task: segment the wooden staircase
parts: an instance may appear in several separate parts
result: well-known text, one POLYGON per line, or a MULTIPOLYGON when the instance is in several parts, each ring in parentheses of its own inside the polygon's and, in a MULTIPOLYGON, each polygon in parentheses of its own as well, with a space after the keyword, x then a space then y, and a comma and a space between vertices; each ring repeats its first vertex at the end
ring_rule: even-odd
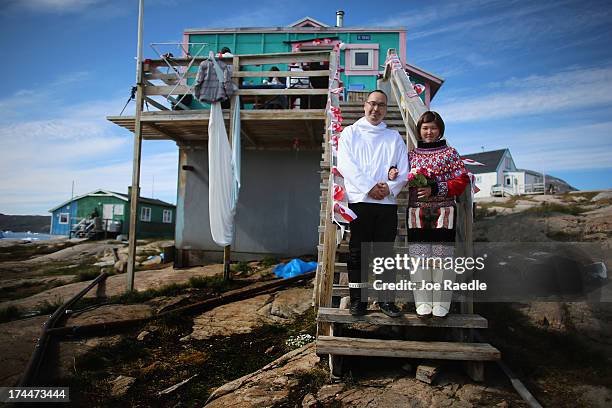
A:
MULTIPOLYGON (((342 372, 342 356, 389 357, 464 361, 467 374, 476 381, 484 381, 484 361, 500 360, 500 352, 490 344, 473 342, 473 330, 487 328, 487 319, 474 313, 471 298, 460 304, 461 313, 450 314, 444 319, 420 319, 413 313, 405 313, 397 318, 391 318, 376 310, 369 310, 365 316, 351 316, 348 310, 331 306, 340 304, 339 299, 349 294, 346 258, 348 253, 349 232, 338 245, 336 239, 338 232, 335 225, 330 222, 330 211, 329 176, 331 160, 329 138, 325 137, 321 167, 321 213, 318 252, 319 264, 315 286, 315 303, 318 307, 318 333, 316 343, 317 354, 328 355, 332 376, 339 376, 342 372), (452 331, 454 341, 449 342, 433 341, 389 340, 343 336, 344 327, 356 323, 385 326, 426 327, 452 331)), ((410 148, 414 146, 414 138, 415 114, 426 109, 420 106, 400 107, 408 99, 399 98, 407 80, 395 71, 392 76, 389 69, 386 76, 391 83, 392 93, 389 97, 389 106, 385 122, 389 128, 398 130, 410 148), (400 81, 405 83, 398 87, 400 81)), ((406 187, 398 197, 398 229, 395 244, 396 248, 407 248, 407 231, 405 222, 408 193, 406 187)), ((340 105, 344 127, 352 124, 363 116, 363 103, 345 103, 340 105)), ((471 210, 463 226, 458 226, 458 234, 468 241, 467 252, 471 251, 471 210)), ((468 191, 469 203, 464 203, 464 208, 471 208, 471 196, 468 191)), ((414 98, 407 103, 421 103, 420 99, 416 102, 414 98)))

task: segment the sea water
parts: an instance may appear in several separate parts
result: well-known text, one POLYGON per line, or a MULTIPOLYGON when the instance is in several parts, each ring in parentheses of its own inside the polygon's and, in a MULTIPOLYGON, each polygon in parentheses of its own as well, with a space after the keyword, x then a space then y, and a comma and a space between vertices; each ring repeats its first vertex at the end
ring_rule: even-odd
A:
POLYGON ((29 241, 39 241, 48 240, 54 238, 55 236, 49 234, 39 233, 34 233, 29 231, 25 232, 0 231, 0 239, 20 240, 29 241))

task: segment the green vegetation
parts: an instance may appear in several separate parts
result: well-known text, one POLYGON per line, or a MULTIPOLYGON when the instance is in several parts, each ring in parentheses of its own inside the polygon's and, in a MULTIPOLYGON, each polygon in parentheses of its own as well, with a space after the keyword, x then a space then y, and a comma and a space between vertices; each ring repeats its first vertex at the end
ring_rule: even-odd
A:
POLYGON ((20 243, 15 245, 0 247, 0 262, 11 261, 21 261, 29 259, 33 257, 52 253, 75 245, 74 243, 68 242, 62 242, 60 243, 20 243))
POLYGON ((3 323, 14 320, 20 317, 22 313, 21 309, 15 306, 9 306, 4 308, 0 309, 0 323, 3 323))
MULTIPOLYGON (((179 404, 183 406, 202 406, 212 392, 221 385, 259 369, 287 352, 284 345, 287 337, 300 333, 315 334, 316 326, 314 309, 310 310, 289 325, 267 325, 254 329, 253 333, 214 337, 207 340, 192 340, 186 343, 176 341, 191 332, 193 321, 189 316, 178 315, 135 328, 120 342, 95 348, 75 362, 76 374, 71 378, 62 380, 58 385, 70 386, 75 406, 88 405, 105 407, 128 406, 162 406, 179 404), (127 375, 139 378, 125 396, 120 398, 109 398, 110 386, 108 382, 119 375, 127 375), (156 393, 195 374, 199 375, 182 387, 179 392, 159 397, 156 393), (153 333, 143 341, 136 341, 136 336, 142 329, 153 333)), ((328 374, 323 368, 297 374, 299 384, 291 390, 291 399, 300 400, 308 392, 316 392, 326 381, 328 374)))
POLYGON ((242 261, 237 263, 232 267, 235 272, 248 274, 252 272, 253 268, 249 266, 250 265, 246 262, 242 261))
MULTIPOLYGON (((328 382, 329 378, 329 372, 321 367, 317 367, 309 371, 297 372, 294 378, 297 380, 297 384, 291 387, 287 401, 282 401, 272 406, 273 407, 278 408, 290 406, 301 406, 301 403, 305 396, 309 393, 316 395, 320 388, 328 382)), ((342 403, 338 402, 325 406, 330 408, 340 407, 342 403)))
POLYGON ((259 264, 260 266, 265 268, 269 267, 274 266, 280 263, 280 261, 278 258, 269 256, 266 256, 261 260, 259 264))
POLYGON ((550 203, 544 202, 539 206, 535 206, 528 209, 524 211, 527 212, 545 215, 545 214, 558 213, 567 214, 577 216, 588 210, 583 209, 580 205, 572 204, 565 205, 557 203, 550 203))
POLYGON ((492 344, 500 349, 505 361, 511 362, 512 368, 519 377, 527 378, 537 384, 540 378, 560 375, 564 378, 579 378, 583 381, 596 385, 608 386, 612 381, 612 367, 603 353, 594 350, 586 344, 582 335, 570 326, 564 333, 533 325, 523 314, 512 308, 511 304, 501 303, 486 303, 477 311, 489 320, 490 327, 487 332, 492 344))

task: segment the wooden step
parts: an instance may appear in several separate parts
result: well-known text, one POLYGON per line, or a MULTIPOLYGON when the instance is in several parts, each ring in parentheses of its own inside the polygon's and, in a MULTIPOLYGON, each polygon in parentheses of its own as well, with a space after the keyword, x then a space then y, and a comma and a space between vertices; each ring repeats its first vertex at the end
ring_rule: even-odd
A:
POLYGON ((348 286, 344 285, 336 284, 334 284, 332 290, 332 296, 337 297, 343 297, 348 296, 350 295, 348 286))
POLYGON ((366 315, 362 316, 352 316, 348 310, 335 308, 320 308, 318 314, 318 322, 324 322, 350 324, 355 323, 364 323, 380 325, 412 326, 425 327, 450 327, 466 329, 483 329, 488 327, 488 320, 477 314, 450 314, 446 317, 441 319, 435 318, 429 318, 423 319, 418 317, 413 313, 406 313, 399 317, 395 318, 389 317, 377 310, 368 311, 366 315))
POLYGON ((323 354, 357 356, 368 356, 400 358, 415 358, 472 361, 493 361, 501 359, 501 353, 494 347, 486 343, 437 342, 369 339, 327 336, 318 336, 316 343, 316 354, 323 354))

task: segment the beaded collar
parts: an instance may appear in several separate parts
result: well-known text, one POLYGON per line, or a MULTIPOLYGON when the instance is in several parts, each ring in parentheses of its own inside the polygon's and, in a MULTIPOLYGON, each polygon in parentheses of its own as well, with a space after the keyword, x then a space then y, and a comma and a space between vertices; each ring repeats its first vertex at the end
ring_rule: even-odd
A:
POLYGON ((433 149, 434 150, 442 150, 447 147, 447 145, 446 140, 438 140, 438 141, 427 143, 429 142, 418 141, 417 147, 415 150, 416 153, 431 153, 433 149))

